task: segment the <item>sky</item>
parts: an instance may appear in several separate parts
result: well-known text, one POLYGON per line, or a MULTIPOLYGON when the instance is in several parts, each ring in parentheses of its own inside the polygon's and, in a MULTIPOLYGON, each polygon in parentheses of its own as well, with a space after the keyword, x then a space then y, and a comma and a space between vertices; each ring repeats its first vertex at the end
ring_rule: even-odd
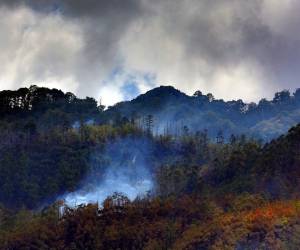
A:
POLYGON ((111 105, 117 102, 130 99, 154 87, 162 85, 171 85, 188 94, 200 90, 204 93, 212 92, 215 97, 227 100, 242 99, 248 102, 257 101, 263 97, 271 99, 275 92, 285 89, 293 91, 300 86, 300 0, 117 0, 0 0, 0 89, 15 89, 33 84, 70 91, 81 97, 92 96, 106 105, 111 105))

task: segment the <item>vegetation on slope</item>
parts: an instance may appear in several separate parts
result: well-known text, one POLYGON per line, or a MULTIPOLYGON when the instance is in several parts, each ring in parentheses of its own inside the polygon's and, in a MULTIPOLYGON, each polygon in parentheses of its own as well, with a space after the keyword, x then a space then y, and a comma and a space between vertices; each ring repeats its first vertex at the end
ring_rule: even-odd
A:
MULTIPOLYGON (((183 124, 175 134, 167 130, 160 135, 153 135, 155 119, 147 114, 141 125, 135 120, 120 116, 111 123, 107 124, 107 116, 111 110, 105 111, 92 99, 80 100, 75 97, 70 101, 67 94, 54 90, 41 89, 33 87, 21 91, 26 98, 18 102, 20 93, 11 92, 0 95, 4 103, 12 101, 13 106, 2 106, 0 128, 1 141, 0 146, 0 227, 0 249, 298 249, 300 244, 300 207, 299 194, 300 180, 299 176, 300 156, 300 125, 294 127, 286 134, 265 144, 244 135, 231 135, 226 141, 224 133, 219 132, 214 139, 205 128, 195 131, 183 124), (114 156, 104 152, 108 145, 120 145, 116 150, 123 151, 121 156, 127 156, 127 145, 120 144, 128 139, 147 141, 147 151, 143 150, 151 174, 155 182, 155 189, 146 196, 130 201, 122 194, 116 194, 107 198, 101 206, 91 204, 74 208, 66 207, 63 216, 59 213, 61 204, 53 201, 60 195, 80 188, 81 181, 91 174, 101 177, 110 166, 114 156)), ((180 103, 189 98, 173 89, 164 89, 162 101, 171 90, 175 99, 180 103)), ((145 95, 152 100, 155 96, 145 95)), ((124 164, 124 168, 132 167, 124 164)))

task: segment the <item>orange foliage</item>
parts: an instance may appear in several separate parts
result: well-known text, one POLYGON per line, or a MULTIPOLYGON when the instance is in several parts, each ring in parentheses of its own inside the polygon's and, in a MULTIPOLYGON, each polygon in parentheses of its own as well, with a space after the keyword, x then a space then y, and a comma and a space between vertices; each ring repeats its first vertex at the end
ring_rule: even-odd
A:
POLYGON ((256 223, 260 221, 264 221, 270 223, 270 224, 275 223, 277 219, 284 218, 289 218, 298 215, 297 207, 294 202, 274 202, 276 203, 271 203, 264 207, 256 209, 253 211, 249 212, 246 216, 247 220, 251 223, 256 223))
POLYGON ((205 201, 198 197, 186 196, 179 199, 169 198, 164 200, 157 198, 132 203, 127 201, 122 204, 111 202, 110 205, 98 211, 98 207, 93 205, 86 206, 75 209, 68 209, 61 220, 53 219, 54 213, 50 216, 34 217, 27 222, 26 226, 18 226, 4 236, 0 236, 0 249, 21 249, 35 245, 40 247, 44 244, 53 249, 181 249, 235 249, 238 244, 248 244, 253 238, 266 244, 272 249, 280 249, 281 243, 276 235, 278 225, 282 228, 292 226, 295 221, 300 220, 299 201, 278 201, 262 205, 253 209, 225 211, 213 201, 205 201))

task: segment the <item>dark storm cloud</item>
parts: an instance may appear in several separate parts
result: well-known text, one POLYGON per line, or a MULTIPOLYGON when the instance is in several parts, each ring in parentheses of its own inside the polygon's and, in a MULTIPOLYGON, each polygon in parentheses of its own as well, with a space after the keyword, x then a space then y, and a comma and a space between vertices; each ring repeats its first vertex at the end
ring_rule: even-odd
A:
POLYGON ((47 11, 55 9, 60 9, 64 15, 68 15, 74 17, 82 17, 82 16, 95 18, 102 18, 105 16, 118 14, 121 19, 125 17, 125 16, 129 17, 130 16, 134 17, 136 13, 140 12, 140 1, 136 0, 72 0, 61 0, 63 1, 55 0, 1 0, 0 4, 9 7, 16 7, 21 5, 25 5, 40 11, 47 11))
POLYGON ((19 11, 24 17, 24 24, 28 19, 41 20, 42 25, 35 21, 23 27, 15 16, 4 28, 20 31, 20 38, 12 41, 0 40, 0 46, 2 50, 9 47, 12 51, 26 45, 21 55, 27 59, 26 70, 23 69, 20 58, 15 59, 19 66, 13 65, 7 70, 19 76, 11 80, 15 87, 19 84, 15 81, 24 81, 28 79, 42 81, 44 77, 67 89, 66 78, 78 84, 73 89, 80 95, 106 96, 107 102, 119 100, 126 96, 122 92, 125 83, 134 76, 136 85, 141 92, 150 86, 144 79, 143 74, 155 75, 156 84, 173 84, 177 87, 190 93, 197 89, 213 92, 219 97, 228 99, 241 97, 250 100, 255 100, 264 96, 270 97, 275 91, 285 88, 293 89, 299 86, 300 72, 298 68, 300 61, 299 31, 300 23, 300 2, 295 0, 284 0, 279 2, 274 0, 254 0, 250 1, 234 0, 151 0, 72 0, 58 1, 52 0, 10 1, 0 1, 1 6, 9 7, 2 12, 9 17, 19 11), (43 44, 36 41, 37 37, 44 37, 48 35, 43 44), (36 42, 34 50, 28 50, 27 45, 36 42), (112 72, 121 67, 120 72, 114 76, 112 72), (58 38, 52 38, 56 33, 58 38), (63 46, 58 46, 60 40, 63 46), (10 45, 16 43, 15 47, 10 45))
POLYGON ((133 0, 112 0, 108 1, 102 0, 74 0, 76 1, 70 0, 66 0, 61 4, 65 9, 65 13, 76 17, 79 16, 85 16, 90 17, 92 16, 97 17, 106 16, 111 14, 113 15, 118 14, 121 19, 125 17, 126 19, 129 17, 134 17, 140 10, 140 6, 139 1, 133 0))
MULTIPOLYGON (((102 0, 66 0, 61 3, 60 7, 62 12, 65 17, 75 19, 79 19, 84 33, 85 45, 82 52, 81 62, 77 71, 81 73, 77 77, 79 82, 86 82, 94 83, 92 87, 95 91, 99 91, 100 81, 95 81, 95 76, 99 75, 99 72, 103 71, 107 72, 117 67, 122 58, 118 53, 118 44, 124 34, 135 19, 141 15, 142 10, 139 1, 131 0, 112 0, 108 1, 102 0)), ((86 95, 90 95, 91 88, 81 88, 81 94, 86 95)))

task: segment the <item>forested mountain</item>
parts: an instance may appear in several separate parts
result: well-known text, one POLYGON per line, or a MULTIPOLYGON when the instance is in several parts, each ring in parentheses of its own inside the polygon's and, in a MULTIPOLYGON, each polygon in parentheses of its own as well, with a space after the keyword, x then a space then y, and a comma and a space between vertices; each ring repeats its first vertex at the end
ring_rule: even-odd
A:
POLYGON ((262 139, 267 141, 287 132, 289 128, 300 122, 300 89, 296 90, 292 96, 288 90, 276 93, 274 98, 270 101, 263 99, 257 104, 253 103, 245 103, 241 100, 231 101, 215 100, 212 94, 203 95, 199 90, 191 97, 170 86, 162 86, 151 90, 130 101, 118 103, 104 110, 104 106, 98 104, 93 98, 79 99, 73 94, 54 89, 40 88, 34 85, 29 88, 22 88, 16 91, 0 91, 0 113, 3 120, 15 120, 22 119, 22 123, 28 122, 33 123, 40 129, 46 129, 55 126, 63 126, 67 128, 71 126, 79 127, 80 123, 117 124, 129 122, 134 123, 142 129, 147 129, 147 119, 151 119, 151 129, 154 134, 168 134, 178 135, 187 130, 194 133, 206 130, 210 138, 215 138, 221 132, 227 141, 231 134, 241 134, 262 139))
POLYGON ((59 126, 67 128, 71 127, 74 122, 77 121, 85 122, 91 119, 97 119, 104 107, 100 105, 99 107, 93 98, 80 99, 70 92, 64 94, 61 90, 44 88, 33 85, 29 88, 22 88, 16 91, 0 91, 0 112, 1 118, 0 123, 7 123, 11 122, 15 124, 22 123, 23 127, 28 122, 37 129, 44 130, 59 126))
POLYGON ((271 102, 263 98, 258 104, 252 103, 245 103, 241 100, 231 101, 216 100, 212 94, 203 95, 200 91, 196 91, 193 96, 189 96, 170 86, 161 86, 139 96, 135 99, 131 101, 118 103, 106 111, 107 119, 109 120, 113 119, 117 120, 120 116, 139 121, 148 115, 152 115, 154 120, 154 133, 164 133, 167 131, 171 133, 180 133, 183 126, 187 126, 190 131, 194 132, 206 129, 211 137, 215 137, 218 133, 221 130, 227 138, 232 134, 244 134, 261 138, 267 140, 274 138, 288 131, 290 127, 296 125, 300 120, 300 88, 292 95, 287 91, 277 92, 271 102))
POLYGON ((273 138, 299 119, 299 90, 292 96, 286 91, 277 94, 272 101, 263 100, 258 104, 245 104, 241 101, 224 102, 198 92, 193 96, 188 96, 171 87, 162 87, 154 89, 129 102, 120 103, 106 109, 91 98, 80 99, 70 93, 33 86, 15 91, 0 91, 1 112, 0 132, 0 249, 181 249, 299 249, 300 217, 300 125, 290 128, 286 134, 273 138), (259 140, 254 135, 267 141, 259 140))

